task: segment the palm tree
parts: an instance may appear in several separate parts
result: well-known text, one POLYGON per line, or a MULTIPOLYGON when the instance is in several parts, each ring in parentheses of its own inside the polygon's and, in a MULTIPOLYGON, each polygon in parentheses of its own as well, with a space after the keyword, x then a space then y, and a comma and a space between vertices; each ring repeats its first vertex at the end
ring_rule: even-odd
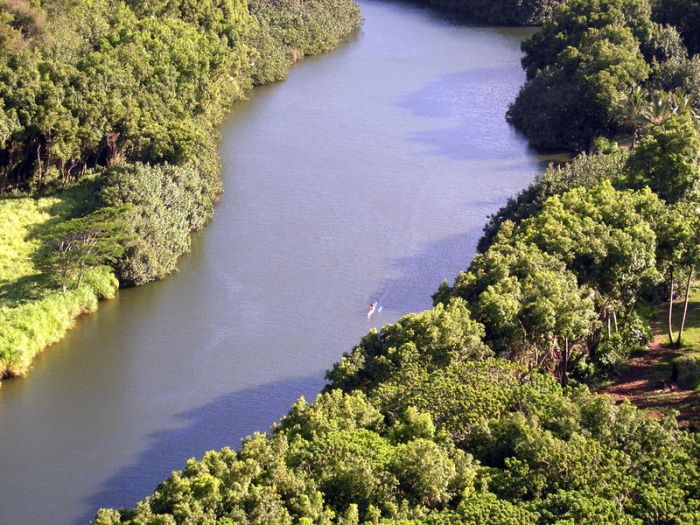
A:
POLYGON ((665 91, 656 91, 653 95, 651 100, 644 109, 643 114, 644 119, 650 124, 659 125, 668 119, 671 115, 675 113, 675 103, 671 94, 665 91))
POLYGON ((675 113, 689 113, 696 119, 700 118, 700 116, 696 109, 696 101, 693 96, 683 91, 679 90, 673 93, 672 98, 675 113))
POLYGON ((635 86, 628 95, 625 96, 618 101, 618 119, 623 126, 632 129, 632 148, 635 147, 640 128, 647 123, 645 113, 649 104, 645 94, 640 86, 635 86))

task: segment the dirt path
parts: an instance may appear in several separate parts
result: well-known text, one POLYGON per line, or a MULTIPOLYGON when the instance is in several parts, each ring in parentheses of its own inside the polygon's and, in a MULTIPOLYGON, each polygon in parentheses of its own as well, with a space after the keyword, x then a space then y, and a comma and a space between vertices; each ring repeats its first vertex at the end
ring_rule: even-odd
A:
POLYGON ((601 393, 606 393, 612 396, 616 401, 621 402, 626 399, 639 408, 647 409, 654 416, 659 417, 673 410, 679 411, 678 420, 680 427, 700 430, 700 392, 689 390, 684 390, 671 380, 672 368, 671 360, 682 354, 677 350, 671 349, 663 345, 664 337, 656 334, 648 353, 642 356, 631 358, 628 362, 628 367, 617 379, 613 384, 601 389, 601 393))

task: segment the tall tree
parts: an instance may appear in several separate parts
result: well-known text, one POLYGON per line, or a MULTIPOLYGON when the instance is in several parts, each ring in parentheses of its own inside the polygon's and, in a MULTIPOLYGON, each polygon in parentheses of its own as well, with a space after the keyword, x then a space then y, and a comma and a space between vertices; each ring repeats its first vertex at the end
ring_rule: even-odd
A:
POLYGON ((664 122, 646 129, 637 148, 632 153, 627 163, 628 182, 629 186, 635 188, 649 187, 667 202, 672 204, 691 198, 700 191, 700 133, 691 113, 686 111, 669 116, 664 122))
POLYGON ((560 258, 577 277, 580 284, 586 284, 596 292, 596 303, 601 319, 609 324, 611 319, 615 321, 618 310, 631 308, 644 287, 659 281, 661 277, 656 267, 656 237, 654 225, 663 207, 657 196, 648 190, 637 192, 616 190, 608 180, 590 188, 578 188, 548 200, 539 214, 523 222, 515 233, 518 237, 535 244, 542 250, 560 258))
POLYGON ((60 223, 44 236, 44 249, 41 255, 40 265, 56 278, 64 293, 71 287, 78 288, 86 271, 91 268, 101 266, 114 261, 124 253, 124 244, 129 237, 125 217, 126 208, 102 208, 91 214, 60 223))
POLYGON ((475 317, 486 327, 486 340, 495 350, 509 354, 515 359, 527 363, 530 368, 554 368, 563 385, 567 383, 568 370, 574 345, 583 341, 589 334, 595 320, 595 311, 591 290, 586 287, 578 288, 576 276, 567 269, 561 260, 540 250, 536 245, 512 240, 512 224, 505 223, 495 243, 484 253, 476 256, 467 272, 460 274, 450 290, 443 289, 436 297, 443 300, 448 296, 464 297, 471 306, 475 317))

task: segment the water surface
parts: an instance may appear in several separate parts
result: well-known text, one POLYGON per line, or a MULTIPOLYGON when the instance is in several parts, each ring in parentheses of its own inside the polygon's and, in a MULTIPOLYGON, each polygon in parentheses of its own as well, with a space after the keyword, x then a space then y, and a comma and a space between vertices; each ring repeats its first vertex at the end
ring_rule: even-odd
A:
POLYGON ((313 397, 323 385, 323 373, 371 327, 430 306, 430 295, 442 280, 467 267, 486 216, 535 176, 542 163, 502 118, 524 77, 519 66, 521 40, 530 30, 465 27, 418 7, 369 0, 361 2, 365 21, 362 31, 333 54, 302 62, 283 83, 256 90, 249 101, 237 105, 225 128, 221 150, 226 191, 211 225, 195 238, 192 253, 183 259, 180 272, 164 282, 121 292, 116 300, 102 304, 98 312, 81 320, 65 339, 39 358, 27 379, 5 382, 0 391, 0 523, 15 525, 85 523, 99 506, 128 506, 153 491, 157 483, 189 458, 226 445, 238 446, 243 435, 265 429, 301 395, 313 397), (385 307, 371 323, 365 318, 366 305, 374 299, 385 307))

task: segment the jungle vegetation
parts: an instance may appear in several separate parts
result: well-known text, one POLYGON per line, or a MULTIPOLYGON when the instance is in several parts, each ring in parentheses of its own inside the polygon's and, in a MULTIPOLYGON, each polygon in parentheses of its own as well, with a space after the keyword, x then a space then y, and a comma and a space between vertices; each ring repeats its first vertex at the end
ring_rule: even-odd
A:
POLYGON ((59 339, 78 314, 95 309, 97 298, 113 296, 117 277, 121 286, 140 285, 167 276, 176 269, 178 257, 189 250, 191 232, 202 228, 210 218, 221 187, 217 149, 220 123, 231 107, 255 85, 284 79, 291 64, 305 56, 329 51, 360 25, 359 7, 351 0, 266 0, 140 1, 132 0, 62 1, 4 0, 0 4, 0 214, 8 225, 0 258, 0 377, 26 373, 33 356, 48 344, 59 339))
MULTIPOLYGON (((451 524, 691 524, 700 521, 700 434, 679 429, 673 416, 656 419, 626 402, 616 405, 610 397, 593 393, 591 388, 615 375, 631 353, 645 353, 651 332, 643 304, 669 302, 669 344, 682 345, 684 313, 673 313, 674 298, 689 301, 690 285, 700 265, 700 135, 693 101, 685 92, 661 90, 648 92, 638 85, 661 66, 659 37, 663 32, 688 64, 682 41, 675 29, 654 25, 649 5, 642 1, 566 0, 545 23, 542 32, 525 45, 532 79, 559 90, 570 144, 596 146, 564 166, 552 166, 490 218, 473 262, 451 283, 445 282, 434 295, 434 307, 370 332, 327 373, 327 388, 311 403, 301 398, 269 432, 245 438, 239 452, 228 448, 193 459, 132 509, 102 509, 94 523, 173 523, 446 525, 451 524), (601 134, 600 121, 576 121, 583 100, 615 120, 621 145, 601 134), (597 56, 612 69, 593 64, 583 52, 597 56), (582 78, 570 78, 573 70, 582 70, 582 78)), ((690 356, 679 359, 677 380, 693 389, 700 383, 699 363, 690 356)), ((534 128, 548 140, 560 131, 542 121, 534 128)))
POLYGON ((584 151, 589 149, 598 137, 610 137, 620 132, 633 131, 643 122, 657 123, 671 112, 700 109, 700 60, 691 38, 700 32, 699 19, 685 15, 693 10, 690 1, 682 16, 677 16, 671 7, 684 2, 657 2, 653 11, 649 0, 569 0, 554 8, 550 17, 546 19, 541 30, 523 44, 524 57, 522 62, 527 74, 527 81, 508 111, 508 119, 538 148, 584 151))
MULTIPOLYGON (((654 419, 634 407, 591 392, 590 387, 615 374, 629 352, 643 352, 649 339, 649 326, 638 307, 641 300, 690 296, 689 284, 699 265, 699 140, 694 93, 700 70, 689 17, 643 0, 567 0, 559 5, 534 4, 547 17, 541 31, 525 44, 528 80, 508 116, 537 146, 595 150, 564 167, 552 167, 490 219, 479 253, 466 270, 436 291, 434 307, 369 333, 329 371, 327 389, 310 403, 302 399, 267 433, 247 437, 239 451, 226 448, 189 462, 132 509, 98 511, 95 523, 171 524, 175 523, 392 525, 600 523, 641 524, 691 524, 700 521, 700 434, 679 429, 674 418, 654 419), (609 137, 623 132, 629 143, 622 149, 609 137)), ((207 222, 220 187, 216 154, 217 126, 230 105, 253 85, 282 78, 293 59, 332 48, 360 22, 357 7, 350 2, 205 0, 1 2, 0 53, 0 174, 2 230, 0 371, 20 374, 43 344, 59 336, 73 317, 115 291, 117 274, 123 284, 142 284, 173 272, 178 255, 187 250, 190 232, 207 222)), ((683 331, 674 331, 673 301, 669 301, 669 342, 682 343, 683 331)), ((693 382, 694 361, 683 366, 682 381, 693 382)))
POLYGON ((514 25, 534 25, 541 24, 551 13, 554 7, 563 1, 560 0, 428 0, 427 3, 461 13, 471 21, 484 23, 514 25))

